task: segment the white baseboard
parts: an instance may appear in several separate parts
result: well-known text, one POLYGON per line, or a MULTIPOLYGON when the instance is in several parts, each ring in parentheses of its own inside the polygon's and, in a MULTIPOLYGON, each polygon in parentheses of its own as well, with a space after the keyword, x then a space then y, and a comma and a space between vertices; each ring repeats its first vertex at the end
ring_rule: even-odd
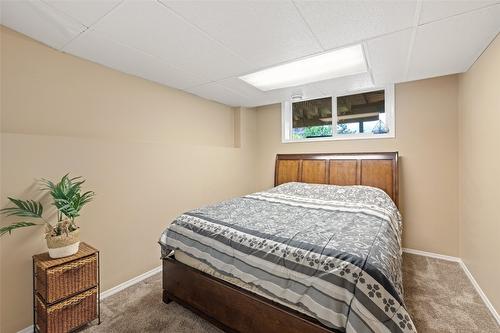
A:
POLYGON ((497 322, 500 327, 500 316, 487 297, 465 264, 461 259, 460 261, 460 265, 471 282, 483 301, 497 322))
POLYGON ((100 293, 100 299, 102 300, 119 292, 146 279, 147 278, 158 273, 162 271, 162 266, 159 266, 155 268, 138 276, 133 278, 118 285, 114 287, 100 293))
POLYGON ((449 256, 435 253, 412 249, 407 248, 403 248, 403 252, 407 253, 412 254, 440 259, 448 261, 459 262, 461 262, 461 259, 457 257, 449 256))
MULTIPOLYGON (((162 271, 162 265, 155 268, 142 274, 120 284, 103 292, 100 293, 100 299, 102 300, 115 294, 142 281, 153 275, 154 275, 162 271)), ((17 332, 18 333, 33 333, 33 325, 31 325, 17 332)))
POLYGON ((489 300, 486 295, 482 290, 477 282, 461 258, 444 255, 428 252, 413 249, 403 248, 403 252, 440 259, 459 263, 460 266, 476 290, 490 312, 500 326, 500 316, 489 300))
POLYGON ((30 325, 30 326, 23 329, 17 332, 18 333, 33 333, 33 325, 30 325))

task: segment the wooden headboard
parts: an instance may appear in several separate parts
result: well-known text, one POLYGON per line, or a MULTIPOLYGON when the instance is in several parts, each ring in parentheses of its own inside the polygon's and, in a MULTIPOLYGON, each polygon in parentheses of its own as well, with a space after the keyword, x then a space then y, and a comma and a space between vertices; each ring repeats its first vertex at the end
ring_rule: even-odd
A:
POLYGON ((324 153, 302 154, 279 154, 276 156, 275 173, 275 186, 288 182, 298 182, 339 185, 364 185, 376 187, 383 189, 393 200, 398 207, 399 205, 398 152, 385 152, 383 153, 324 153))

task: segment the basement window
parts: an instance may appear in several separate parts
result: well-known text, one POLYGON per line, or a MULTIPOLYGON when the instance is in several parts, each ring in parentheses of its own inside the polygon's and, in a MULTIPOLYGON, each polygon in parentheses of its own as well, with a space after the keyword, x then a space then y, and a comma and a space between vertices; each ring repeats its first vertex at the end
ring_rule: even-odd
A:
POLYGON ((298 140, 314 138, 323 138, 332 136, 332 98, 324 98, 295 102, 291 104, 292 110, 292 138, 298 140))
POLYGON ((282 142, 290 142, 359 139, 386 138, 395 138, 394 117, 394 90, 392 86, 383 88, 322 98, 282 102, 282 142))

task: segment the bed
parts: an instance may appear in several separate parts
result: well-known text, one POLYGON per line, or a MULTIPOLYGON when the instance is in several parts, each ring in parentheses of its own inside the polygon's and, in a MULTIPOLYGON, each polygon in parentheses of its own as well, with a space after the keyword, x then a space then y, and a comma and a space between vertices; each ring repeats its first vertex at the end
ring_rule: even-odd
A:
POLYGON ((276 158, 274 188, 187 212, 178 217, 160 236, 163 266, 163 300, 167 303, 173 300, 206 318, 228 332, 416 332, 404 303, 401 266, 401 219, 398 209, 398 153, 367 153, 363 154, 279 154, 276 158))

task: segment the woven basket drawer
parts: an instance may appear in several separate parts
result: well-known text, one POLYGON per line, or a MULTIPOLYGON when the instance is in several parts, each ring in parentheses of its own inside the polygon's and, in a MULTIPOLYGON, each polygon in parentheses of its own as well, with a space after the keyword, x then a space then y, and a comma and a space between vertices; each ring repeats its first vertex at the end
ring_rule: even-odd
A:
POLYGON ((93 255, 64 264, 46 269, 42 266, 36 266, 36 289, 46 303, 53 303, 97 285, 97 255, 93 255))
POLYGON ((97 318, 97 288, 93 288, 78 295, 56 304, 46 307, 43 301, 37 296, 36 301, 37 313, 36 324, 39 332, 46 333, 61 333, 68 332, 81 326, 97 318))

